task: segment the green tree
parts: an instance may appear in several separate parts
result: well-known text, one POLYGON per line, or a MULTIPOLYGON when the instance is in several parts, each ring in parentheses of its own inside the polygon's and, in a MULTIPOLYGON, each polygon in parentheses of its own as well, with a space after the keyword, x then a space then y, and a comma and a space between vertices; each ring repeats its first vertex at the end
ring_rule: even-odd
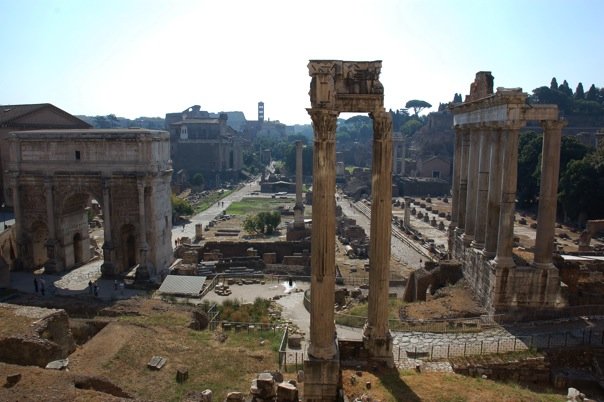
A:
POLYGON ((191 180, 191 184, 195 185, 193 186, 203 187, 205 181, 204 178, 203 174, 200 172, 198 172, 194 174, 191 180))
POLYGON ((564 79, 563 84, 560 85, 558 89, 567 96, 570 97, 574 96, 567 81, 565 80, 564 79))
POLYGON ((588 101, 597 101, 598 97, 598 91, 594 84, 592 84, 588 90, 587 95, 586 93, 585 99, 588 101))
POLYGON ((421 100, 414 99, 409 101, 405 104, 405 108, 410 108, 414 110, 414 115, 417 117, 420 112, 424 109, 429 108, 433 107, 432 106, 431 104, 425 101, 421 100))
POLYGON ((172 208, 174 212, 178 215, 191 215, 195 212, 193 208, 187 200, 182 199, 178 197, 174 194, 172 194, 171 197, 172 208))
POLYGON ((275 230, 281 221, 281 214, 277 211, 272 212, 261 212, 255 215, 250 215, 246 217, 243 223, 243 229, 247 232, 251 234, 264 234, 269 235, 273 234, 275 230))
POLYGON ((409 136, 413 135, 414 133, 420 129, 423 125, 418 119, 412 118, 407 121, 400 129, 400 130, 404 135, 409 136))
POLYGON ((577 99, 581 100, 585 98, 585 95, 583 86, 581 82, 579 82, 575 91, 575 96, 574 94, 575 99, 577 99))
POLYGON ((518 166, 517 193, 518 203, 521 208, 529 208, 536 202, 539 190, 540 159, 542 148, 542 136, 532 132, 520 134, 519 143, 518 166))
POLYGON ((553 77, 550 83, 550 89, 553 90, 558 90, 558 88, 559 86, 555 77, 553 77))

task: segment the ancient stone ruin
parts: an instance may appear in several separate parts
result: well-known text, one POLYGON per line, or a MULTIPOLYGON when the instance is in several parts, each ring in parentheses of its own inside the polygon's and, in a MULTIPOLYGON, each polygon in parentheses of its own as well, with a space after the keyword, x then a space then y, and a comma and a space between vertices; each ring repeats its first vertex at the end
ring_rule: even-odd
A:
POLYGON ((310 335, 307 357, 304 363, 305 380, 304 401, 321 401, 336 400, 340 375, 339 353, 334 321, 335 259, 335 195, 336 161, 335 135, 337 118, 340 112, 368 112, 373 120, 372 200, 370 242, 370 259, 368 320, 363 332, 363 342, 370 358, 392 364, 392 339, 388 326, 388 288, 391 228, 391 217, 392 125, 390 115, 383 108, 383 87, 379 80, 381 61, 362 62, 331 60, 311 60, 308 65, 309 74, 312 78, 310 89, 311 108, 307 110, 311 117, 315 136, 313 162, 313 201, 312 205, 310 335))
POLYGON ((478 72, 465 101, 452 107, 456 132, 453 181, 452 220, 449 230, 449 247, 453 257, 461 261, 464 275, 485 307, 492 312, 518 307, 529 308, 555 307, 560 304, 559 296, 560 284, 558 271, 552 262, 558 181, 561 131, 565 123, 559 116, 557 105, 528 105, 526 94, 519 88, 493 90, 493 77, 490 72, 478 72), (513 250, 514 236, 513 232, 517 177, 519 131, 529 121, 539 121, 543 129, 543 152, 536 238, 533 261, 526 263, 515 257, 513 250))
POLYGON ((104 261, 102 269, 104 275, 119 275, 138 265, 140 273, 153 276, 163 267, 169 266, 173 258, 170 239, 171 223, 170 181, 172 170, 169 160, 169 137, 167 132, 137 129, 114 130, 46 130, 13 132, 10 139, 11 157, 6 174, 15 214, 16 240, 20 267, 29 270, 42 266, 49 272, 58 272, 73 268, 87 262, 91 258, 87 208, 94 198, 102 207, 104 238, 103 249, 104 261))

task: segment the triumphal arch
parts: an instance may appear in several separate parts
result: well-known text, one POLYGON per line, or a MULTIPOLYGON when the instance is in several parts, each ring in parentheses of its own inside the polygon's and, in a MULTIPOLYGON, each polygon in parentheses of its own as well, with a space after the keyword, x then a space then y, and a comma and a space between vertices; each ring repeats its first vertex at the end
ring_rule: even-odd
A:
POLYGON ((29 270, 44 266, 47 272, 64 271, 85 263, 91 256, 89 233, 89 209, 92 204, 101 206, 104 228, 102 273, 106 276, 121 275, 137 265, 139 274, 154 276, 162 269, 167 268, 172 261, 170 180, 172 173, 168 132, 138 129, 114 129, 110 130, 85 129, 81 130, 45 130, 12 132, 9 141, 11 156, 6 174, 15 214, 18 267, 29 270))
POLYGON ((388 325, 388 296, 391 226, 391 216, 392 126, 390 114, 385 111, 383 104, 384 91, 379 79, 382 61, 363 62, 331 60, 311 60, 308 65, 309 74, 312 78, 310 89, 311 106, 308 110, 312 120, 314 132, 312 228, 311 245, 311 299, 310 338, 305 363, 305 401, 335 401, 339 379, 339 355, 334 318, 335 263, 335 195, 336 157, 335 139, 337 118, 340 112, 368 112, 373 121, 372 202, 371 214, 369 294, 368 319, 363 332, 363 346, 370 359, 392 363, 392 339, 388 325))

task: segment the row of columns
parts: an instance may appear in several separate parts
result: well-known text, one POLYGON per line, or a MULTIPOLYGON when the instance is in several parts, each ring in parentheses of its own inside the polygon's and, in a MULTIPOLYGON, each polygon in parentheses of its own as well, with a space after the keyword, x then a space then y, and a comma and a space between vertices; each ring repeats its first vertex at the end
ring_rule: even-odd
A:
MULTIPOLYGON (((313 161, 313 196, 311 250, 311 274, 310 336, 308 354, 315 358, 329 360, 337 355, 336 334, 334 321, 335 261, 335 171, 336 160, 335 141, 336 123, 339 112, 325 109, 309 109, 315 135, 313 161)), ((392 125, 389 113, 379 111, 369 114, 373 120, 374 135, 373 146, 371 226, 370 235, 370 264, 368 314, 368 320, 364 330, 364 344, 373 358, 392 359, 392 347, 391 336, 388 325, 388 303, 391 221, 392 139, 392 125)))
MULTIPOLYGON (((509 122, 505 124, 479 124, 456 127, 454 175, 453 179, 452 228, 461 237, 465 245, 481 249, 487 258, 494 258, 494 262, 497 267, 513 267, 513 230, 517 181, 518 147, 519 131, 525 122, 509 122)), ((535 243, 534 261, 536 266, 551 268, 555 225, 561 131, 565 123, 561 121, 543 121, 543 142, 540 191, 537 230, 537 239, 535 243)))

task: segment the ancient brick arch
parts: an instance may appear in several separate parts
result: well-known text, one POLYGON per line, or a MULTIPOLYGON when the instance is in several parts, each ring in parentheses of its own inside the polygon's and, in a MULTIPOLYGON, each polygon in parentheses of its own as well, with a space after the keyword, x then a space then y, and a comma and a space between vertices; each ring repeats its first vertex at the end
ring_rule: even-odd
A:
POLYGON ((369 358, 393 365, 392 338, 388 326, 388 295, 391 225, 392 124, 390 114, 385 111, 383 104, 384 89, 379 80, 381 61, 364 62, 329 60, 311 60, 308 65, 309 74, 312 78, 310 91, 311 107, 308 111, 312 119, 314 134, 312 233, 311 242, 311 316, 308 358, 305 362, 305 401, 336 400, 339 368, 339 359, 333 312, 335 284, 335 197, 336 156, 335 139, 337 117, 340 112, 366 112, 373 120, 372 197, 370 242, 370 259, 368 319, 363 332, 363 346, 369 358))
POLYGON ((170 180, 172 171, 169 161, 169 138, 166 132, 136 129, 125 130, 50 130, 12 133, 10 142, 12 159, 9 164, 8 176, 16 220, 16 235, 18 264, 29 271, 43 264, 47 272, 58 272, 80 265, 91 258, 88 216, 87 209, 95 199, 102 208, 103 228, 103 274, 109 276, 124 274, 134 266, 140 266, 139 272, 155 276, 172 262, 171 228, 170 180), (128 242, 123 242, 122 227, 129 227, 128 242))

